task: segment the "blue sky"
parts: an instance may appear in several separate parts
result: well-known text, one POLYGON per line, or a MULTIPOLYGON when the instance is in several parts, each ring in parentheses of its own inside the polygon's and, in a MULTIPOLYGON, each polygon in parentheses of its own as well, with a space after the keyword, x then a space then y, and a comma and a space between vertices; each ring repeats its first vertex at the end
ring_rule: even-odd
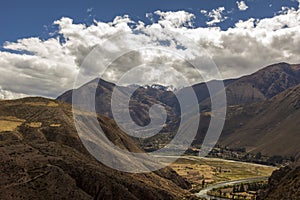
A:
MULTIPOLYGON (((171 55, 165 53, 136 51, 135 60, 127 59, 136 63, 149 64, 160 61, 160 65, 146 73, 132 74, 137 77, 152 83, 182 87, 182 83, 176 79, 178 74, 184 74, 191 84, 198 83, 203 81, 192 68, 173 55, 181 55, 191 63, 196 62, 203 67, 201 72, 208 76, 206 80, 234 78, 252 73, 268 65, 280 62, 300 63, 300 0, 182 0, 178 1, 162 0, 117 0, 111 1, 81 0, 53 0, 49 1, 29 0, 24 1, 10 0, 1 0, 0 8, 0 98, 10 99, 26 96, 36 96, 55 97, 73 87, 75 79, 81 71, 87 72, 84 77, 86 81, 91 80, 90 74, 97 74, 92 66, 83 66, 82 64, 97 45, 100 46, 103 54, 93 57, 90 63, 100 63, 105 67, 121 49, 128 51, 146 46, 162 47, 175 54, 171 55), (217 67, 221 76, 216 77, 212 70, 206 67, 206 63, 199 58, 204 50, 208 53, 209 57, 217 67), (110 40, 120 33, 120 40, 110 40), (117 48, 107 48, 112 44, 117 48), (176 73, 169 68, 176 68, 176 73), (108 40, 110 45, 104 45, 108 40)), ((114 69, 108 70, 106 80, 116 83, 123 73, 130 70, 131 63, 122 63, 114 69)))
POLYGON ((205 10, 209 11, 222 6, 226 8, 226 12, 232 12, 224 14, 229 18, 217 25, 223 29, 233 26, 239 19, 244 20, 251 17, 260 19, 267 17, 271 17, 280 10, 282 6, 293 7, 297 8, 298 2, 294 0, 247 0, 246 3, 249 8, 245 11, 238 11, 236 0, 182 0, 178 1, 172 0, 153 0, 149 1, 135 0, 118 0, 108 1, 86 0, 63 0, 65 1, 57 0, 46 1, 30 0, 23 1, 15 0, 2 0, 0 4, 0 45, 7 41, 14 41, 20 38, 36 36, 43 38, 48 38, 51 31, 53 21, 65 16, 72 18, 74 22, 83 23, 90 23, 94 19, 101 21, 111 21, 115 16, 120 15, 128 14, 131 18, 136 20, 140 19, 147 23, 150 20, 146 18, 146 13, 152 13, 157 10, 168 11, 186 10, 196 15, 195 26, 206 26, 207 17, 201 14, 199 10, 205 10), (91 8, 91 12, 86 11, 91 8))

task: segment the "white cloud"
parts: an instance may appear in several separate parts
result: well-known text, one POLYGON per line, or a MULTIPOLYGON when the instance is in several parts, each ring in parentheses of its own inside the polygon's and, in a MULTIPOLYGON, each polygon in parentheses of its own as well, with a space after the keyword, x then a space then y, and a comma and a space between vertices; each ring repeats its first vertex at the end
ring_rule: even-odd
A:
POLYGON ((169 26, 170 25, 178 28, 184 26, 192 26, 192 21, 195 17, 194 14, 189 13, 185 11, 169 12, 163 12, 158 10, 158 11, 153 12, 161 17, 160 18, 159 23, 165 26, 169 26))
POLYGON ((154 22, 153 13, 146 13, 145 17, 146 15, 146 19, 147 18, 152 22, 154 22))
MULTIPOLYGON (((178 75, 168 76, 173 73, 167 67, 174 67, 177 71, 186 75, 189 81, 195 83, 201 81, 192 68, 174 55, 179 55, 186 57, 190 61, 203 62, 197 58, 202 54, 200 49, 194 47, 202 47, 208 52, 218 66, 224 78, 232 78, 253 72, 262 67, 273 63, 285 61, 299 64, 300 44, 300 10, 289 9, 273 17, 259 20, 252 18, 248 20, 237 22, 234 27, 224 31, 217 27, 192 27, 195 16, 185 11, 171 12, 156 11, 155 14, 159 16, 159 20, 147 25, 143 21, 133 22, 128 15, 118 16, 111 22, 95 21, 92 25, 76 24, 72 19, 64 17, 54 22, 59 27, 58 32, 65 42, 61 43, 59 39, 54 37, 44 40, 35 37, 21 39, 15 42, 6 42, 4 48, 20 52, 16 53, 12 52, 0 51, 0 98, 12 98, 27 95, 41 95, 51 97, 55 97, 66 90, 72 88, 74 79, 78 73, 78 70, 81 66, 88 80, 99 65, 80 66, 91 50, 97 45, 102 47, 100 56, 92 62, 108 62, 120 51, 132 49, 141 46, 163 46, 175 54, 171 56, 164 52, 152 51, 132 52, 122 59, 118 59, 106 76, 111 81, 118 81, 122 73, 128 71, 132 65, 138 65, 142 63, 154 64, 162 64, 151 70, 155 76, 136 74, 143 79, 156 80, 160 83, 169 85, 173 80, 175 85, 179 86, 178 75), (119 37, 115 37, 108 43, 104 43, 115 34, 119 37), (181 38, 180 35, 190 39, 181 38)), ((203 72, 210 78, 214 78, 209 69, 203 67, 203 72)), ((211 24, 217 23, 224 18, 216 16, 211 24)), ((215 13, 222 13, 224 8, 215 9, 215 13)))
POLYGON ((206 10, 200 10, 200 13, 203 14, 207 14, 209 12, 206 10))
POLYGON ((217 24, 225 20, 226 19, 228 18, 222 15, 225 10, 225 8, 224 7, 220 7, 216 9, 213 9, 213 10, 209 12, 205 10, 202 10, 199 12, 210 18, 211 20, 206 22, 206 23, 208 26, 212 26, 217 24))
POLYGON ((91 8, 87 8, 86 12, 89 13, 91 13, 93 10, 92 6, 91 8))
POLYGON ((16 99, 26 97, 27 95, 25 94, 12 92, 12 91, 5 90, 0 87, 0 99, 16 99))
POLYGON ((236 2, 239 10, 244 11, 248 9, 248 7, 245 2, 246 1, 239 1, 241 2, 238 1, 236 2))

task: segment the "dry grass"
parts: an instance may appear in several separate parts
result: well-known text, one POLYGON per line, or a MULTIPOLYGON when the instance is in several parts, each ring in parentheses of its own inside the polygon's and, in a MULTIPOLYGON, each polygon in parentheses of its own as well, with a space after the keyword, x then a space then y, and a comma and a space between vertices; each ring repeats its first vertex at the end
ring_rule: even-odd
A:
POLYGON ((173 163, 171 166, 177 173, 190 181, 190 182, 195 183, 201 184, 204 178, 207 183, 214 182, 214 176, 213 167, 208 165, 194 164, 193 164, 173 163))
POLYGON ((195 188, 201 187, 204 178, 206 184, 222 182, 223 181, 228 181, 242 179, 270 176, 272 172, 276 169, 275 167, 259 165, 249 163, 233 162, 224 160, 216 159, 203 159, 195 156, 195 160, 191 160, 183 158, 178 159, 175 163, 174 162, 171 166, 176 172, 184 177, 194 184, 195 188))
POLYGON ((16 118, 17 117, 8 116, 6 117, 0 117, 0 132, 7 131, 12 131, 16 130, 16 128, 22 124, 25 120, 16 118))
POLYGON ((55 102, 50 101, 47 105, 49 107, 55 107, 59 106, 59 104, 55 102))
POLYGON ((27 123, 26 125, 33 128, 39 128, 43 125, 42 124, 41 122, 30 122, 32 123, 27 123))
POLYGON ((60 124, 50 124, 50 127, 60 127, 62 125, 60 124))
POLYGON ((55 107, 59 106, 59 104, 55 102, 51 101, 47 101, 49 102, 25 102, 26 105, 35 106, 42 106, 55 107))

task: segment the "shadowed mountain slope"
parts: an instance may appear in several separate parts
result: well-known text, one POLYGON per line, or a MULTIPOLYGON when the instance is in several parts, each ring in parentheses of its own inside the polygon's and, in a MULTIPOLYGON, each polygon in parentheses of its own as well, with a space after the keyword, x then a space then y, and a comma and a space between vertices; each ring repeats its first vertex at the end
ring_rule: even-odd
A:
POLYGON ((262 102, 249 105, 239 106, 233 106, 229 108, 225 126, 220 143, 227 146, 238 147, 246 147, 249 152, 261 152, 267 155, 274 155, 293 156, 300 159, 300 147, 299 149, 300 140, 300 84, 283 92, 268 100, 262 102))
POLYGON ((285 199, 292 200, 298 200, 300 196, 300 166, 287 166, 285 167, 280 169, 273 172, 272 176, 269 178, 269 182, 267 190, 263 191, 259 196, 258 200, 287 200, 285 199))
POLYGON ((279 63, 264 68, 248 76, 245 76, 241 78, 227 86, 226 90, 228 101, 230 105, 235 105, 247 103, 251 103, 271 98, 276 95, 284 91, 289 88, 294 86, 300 84, 300 65, 292 65, 285 63, 279 63))
MULTIPOLYGON (((300 84, 300 65, 298 64, 278 63, 266 67, 250 75, 244 76, 240 78, 235 79, 227 84, 224 80, 226 90, 227 100, 227 105, 239 105, 253 103, 263 101, 271 98, 291 87, 295 86, 300 84)), ((205 108, 209 107, 210 103, 209 95, 207 98, 199 103, 205 108)))

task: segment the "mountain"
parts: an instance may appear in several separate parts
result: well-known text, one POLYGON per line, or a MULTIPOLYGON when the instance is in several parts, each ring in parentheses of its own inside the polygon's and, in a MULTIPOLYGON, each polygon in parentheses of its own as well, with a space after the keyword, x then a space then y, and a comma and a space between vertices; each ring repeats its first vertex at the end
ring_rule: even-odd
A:
POLYGON ((300 84, 279 94, 268 100, 261 102, 248 105, 236 106, 230 107, 228 113, 224 129, 220 141, 220 143, 226 146, 237 147, 246 147, 248 152, 260 152, 266 155, 273 155, 292 156, 300 159, 300 151, 299 147, 300 141, 300 84))
MULTIPOLYGON (((189 188, 190 184, 183 179, 168 167, 154 172, 142 174, 134 174, 117 171, 107 167, 93 158, 86 150, 80 140, 74 125, 71 105, 56 101, 43 98, 23 98, 25 99, 0 101, 0 199, 41 199, 45 198, 50 199, 172 199, 181 198, 188 193, 185 189, 189 188)), ((103 116, 99 116, 98 120, 110 140, 121 148, 133 152, 143 152, 128 136, 117 127, 113 120, 103 116)))
POLYGON ((300 84, 300 65, 291 65, 287 63, 278 63, 264 68, 250 75, 242 77, 236 81, 232 83, 226 87, 227 100, 229 105, 236 105, 257 102, 264 100, 269 99, 291 87, 295 86, 300 84))
MULTIPOLYGON (((111 107, 111 99, 114 89, 118 89, 119 93, 119 99, 125 99, 126 95, 131 93, 133 89, 132 88, 136 89, 133 93, 130 99, 129 104, 129 108, 130 115, 133 121, 140 126, 145 126, 149 124, 151 120, 150 121, 149 111, 150 107, 155 104, 160 104, 166 109, 167 113, 166 125, 162 129, 161 133, 157 134, 157 135, 150 139, 151 143, 158 139, 162 144, 168 141, 172 138, 172 133, 177 132, 180 120, 180 108, 179 103, 174 93, 167 88, 162 86, 155 85, 151 86, 129 86, 125 87, 121 86, 117 86, 114 84, 98 78, 91 81, 76 89, 68 91, 58 97, 57 100, 62 101, 69 103, 72 103, 72 97, 73 91, 83 97, 89 96, 92 91, 96 91, 95 96, 95 108, 97 113, 108 117, 113 118, 111 107)), ((149 144, 143 140, 135 140, 145 147, 149 144)), ((118 110, 119 113, 124 113, 124 110, 118 110)), ((91 101, 88 98, 87 101, 91 101)), ((154 116, 160 116, 158 114, 154 116)), ((152 145, 150 148, 153 149, 152 145)))
MULTIPOLYGON (((240 78, 232 80, 225 80, 224 83, 226 92, 227 100, 227 105, 239 105, 253 103, 263 101, 271 98, 291 87, 295 86, 300 84, 300 65, 298 64, 278 63, 266 67, 250 75, 244 76, 240 78), (229 84, 225 84, 229 82, 229 84)), ((209 96, 208 95, 206 99, 202 96, 203 101, 198 102, 203 105, 204 108, 209 107, 210 101, 209 96)), ((204 92, 205 96, 208 94, 204 92)))
MULTIPOLYGON (((263 101, 271 98, 291 87, 300 84, 300 64, 277 63, 266 67, 250 75, 244 76, 240 78, 224 80, 223 82, 226 90, 227 100, 228 105, 237 105, 253 103, 263 101)), ((136 96, 133 96, 132 101, 135 101, 142 105, 140 108, 144 107, 148 108, 150 103, 161 103, 178 114, 180 107, 173 92, 167 89, 167 87, 158 85, 144 87, 140 86, 138 90, 135 92, 136 96), (147 101, 142 102, 145 98, 147 101)), ((95 88, 97 92, 95 96, 98 108, 97 112, 105 115, 111 117, 110 104, 111 95, 116 85, 101 79, 96 79, 75 90, 79 92, 83 95, 95 88)), ((191 86, 195 92, 198 98, 198 102, 205 108, 207 108, 210 101, 210 95, 207 88, 206 83, 199 83, 191 86)), ((71 103, 72 101, 72 90, 70 90, 56 98, 59 100, 71 103)), ((184 95, 187 88, 183 88, 174 92, 178 95, 184 95)), ((217 79, 209 82, 212 86, 219 81, 217 79)), ((118 86, 120 90, 128 91, 129 88, 118 86)), ((218 91, 214 91, 213 95, 218 95, 218 91)))
MULTIPOLYGON (((299 161, 300 157, 300 151, 299 146, 300 140, 300 136, 299 132, 300 128, 300 84, 299 84, 267 100, 250 104, 234 105, 228 106, 225 124, 218 142, 219 145, 223 147, 228 147, 232 149, 245 149, 249 153, 255 154, 261 152, 263 155, 272 156, 278 155, 286 157, 292 157, 299 161)), ((200 116, 202 121, 199 125, 198 133, 193 143, 193 146, 199 146, 202 142, 207 130, 210 119, 210 113, 204 113, 200 116)))
MULTIPOLYGON (((248 152, 260 152, 270 155, 286 155, 299 157, 298 152, 297 143, 299 143, 298 129, 299 115, 297 104, 299 97, 298 85, 300 84, 300 64, 277 63, 266 67, 252 74, 235 79, 223 80, 227 96, 228 110, 224 129, 221 136, 220 144, 224 145, 240 147, 246 147, 248 152), (286 148, 282 146, 284 143, 290 145, 286 148)), ((160 133, 156 136, 143 140, 138 141, 141 146, 147 150, 157 149, 170 141, 178 129, 182 114, 180 110, 180 105, 175 95, 182 96, 186 96, 188 88, 184 88, 174 91, 166 90, 164 86, 146 87, 140 86, 134 93, 131 98, 129 106, 130 114, 132 118, 137 124, 142 126, 146 125, 150 122, 149 113, 149 108, 154 104, 161 104, 166 108, 168 116, 166 124, 160 133)), ((96 79, 75 90, 82 96, 93 89, 97 91, 95 96, 97 112, 112 118, 111 109, 111 95, 116 85, 100 79, 96 79)), ((210 121, 210 96, 205 82, 191 86, 197 95, 201 116, 198 132, 193 145, 197 146, 201 145, 210 121)), ((59 100, 71 103, 72 97, 72 89, 57 98, 59 100)), ((125 95, 131 88, 118 86, 118 87, 125 95)), ((212 87, 220 81, 214 80, 209 82, 212 87)), ((211 95, 219 95, 220 91, 216 90, 211 95)))
MULTIPOLYGON (((132 95, 129 105, 130 113, 134 121, 139 125, 144 126, 150 122, 149 114, 148 113, 151 106, 155 104, 159 104, 163 105, 166 109, 168 113, 168 117, 167 121, 176 121, 175 117, 177 116, 178 110, 173 108, 179 107, 178 102, 173 92, 165 89, 166 87, 157 85, 142 87, 144 86, 138 86, 136 90, 132 95)), ((111 100, 114 88, 116 88, 121 91, 119 98, 123 98, 132 91, 132 86, 125 87, 121 86, 117 86, 114 84, 106 81, 102 79, 97 78, 85 84, 74 91, 81 96, 86 96, 92 91, 96 91, 95 96, 95 102, 96 112, 100 114, 111 118, 113 117, 111 109, 111 100)), ((63 94, 58 97, 57 100, 72 103, 72 94, 73 90, 69 90, 63 94)))

